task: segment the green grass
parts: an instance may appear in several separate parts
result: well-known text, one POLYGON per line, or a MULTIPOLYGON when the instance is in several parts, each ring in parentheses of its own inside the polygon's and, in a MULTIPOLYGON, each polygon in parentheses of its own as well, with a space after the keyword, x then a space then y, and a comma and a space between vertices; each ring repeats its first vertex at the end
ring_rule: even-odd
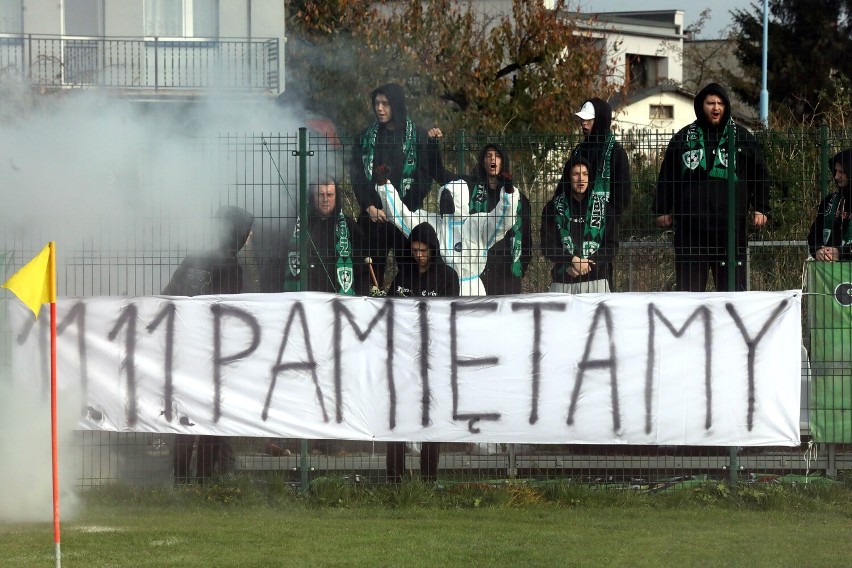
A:
MULTIPOLYGON (((275 483, 259 487, 243 482, 201 488, 145 490, 117 487, 89 491, 84 498, 87 506, 77 519, 62 522, 62 557, 64 566, 181 566, 539 566, 846 566, 852 553, 852 488, 844 484, 741 486, 736 492, 724 485, 704 483, 656 494, 619 490, 601 490, 562 483, 506 485, 459 484, 437 491, 414 482, 397 488, 354 486, 342 480, 328 479, 315 484, 306 497, 275 483)), ((53 566, 52 524, 0 524, 0 566, 53 566)))

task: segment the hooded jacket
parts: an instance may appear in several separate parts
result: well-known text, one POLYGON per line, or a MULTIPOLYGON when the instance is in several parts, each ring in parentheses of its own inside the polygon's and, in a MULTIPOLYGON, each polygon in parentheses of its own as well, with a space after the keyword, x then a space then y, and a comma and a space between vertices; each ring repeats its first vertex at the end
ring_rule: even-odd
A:
MULTIPOLYGON (((844 235, 849 231, 850 219, 852 215, 852 180, 850 180, 844 188, 839 188, 825 196, 818 205, 816 217, 811 225, 808 237, 808 243, 811 256, 815 256, 818 249, 824 246, 838 248, 840 253, 840 261, 852 261, 852 242, 844 243, 844 235), (833 215, 829 218, 834 200, 839 196, 840 200, 833 215)), ((852 178, 852 149, 845 149, 832 157, 829 161, 829 169, 833 177, 836 164, 840 164, 846 174, 852 178)))
MULTIPOLYGON (((339 291, 337 272, 338 253, 336 249, 337 240, 335 232, 343 206, 343 198, 338 184, 335 199, 335 207, 328 216, 321 216, 315 206, 313 198, 309 200, 308 213, 308 224, 307 262, 302 264, 308 271, 307 290, 312 291, 335 293, 339 291)), ((356 295, 366 294, 369 289, 368 268, 365 263, 366 254, 361 230, 352 218, 344 217, 349 235, 349 251, 351 256, 353 272, 353 287, 356 295)), ((290 260, 285 279, 289 282, 299 281, 301 267, 297 266, 299 259, 299 238, 292 238, 288 250, 290 260)), ((288 285, 286 289, 294 289, 288 285)))
MULTIPOLYGON (((532 247, 531 205, 528 198, 518 190, 521 209, 521 236, 516 237, 511 227, 504 239, 495 244, 489 249, 485 269, 480 277, 484 285, 486 294, 491 295, 518 294, 522 292, 522 279, 532 259, 532 247), (516 277, 512 271, 514 238, 521 238, 521 277, 516 277)), ((501 196, 502 182, 492 189, 487 182, 488 174, 482 164, 487 152, 493 149, 502 157, 502 170, 498 174, 512 174, 509 155, 502 146, 492 142, 484 146, 479 153, 477 175, 463 177, 470 189, 469 198, 473 199, 474 185, 481 184, 485 189, 486 211, 493 212, 497 206, 501 196)), ((472 202, 469 207, 475 207, 472 202)))
POLYGON ((562 236, 556 224, 557 210, 555 203, 558 193, 544 206, 542 213, 542 220, 540 232, 542 252, 547 259, 553 262, 551 273, 552 283, 577 283, 610 278, 612 270, 612 263, 617 247, 617 241, 610 227, 616 224, 615 208, 609 205, 606 210, 606 227, 600 249, 588 258, 596 263, 586 275, 574 277, 568 273, 574 256, 582 257, 582 245, 589 201, 592 189, 591 178, 582 200, 578 201, 574 198, 570 185, 570 171, 577 164, 584 164, 591 171, 591 164, 583 155, 574 155, 567 163, 565 168, 569 182, 568 187, 563 190, 567 215, 570 219, 570 234, 575 246, 573 251, 565 250, 562 240, 562 236))
POLYGON ((216 212, 218 247, 210 252, 187 256, 175 272, 163 291, 163 295, 184 296, 234 294, 242 292, 242 269, 237 258, 237 254, 247 242, 254 220, 249 212, 234 206, 223 206, 216 212))
MULTIPOLYGON (((385 94, 391 106, 394 129, 390 130, 383 124, 379 124, 372 164, 372 172, 376 171, 377 166, 384 165, 390 168, 389 180, 396 187, 401 187, 405 156, 403 149, 405 138, 407 111, 403 87, 393 82, 379 87, 372 91, 370 97, 371 107, 378 94, 385 94)), ((429 141, 427 133, 424 129, 416 127, 416 167, 413 174, 413 184, 403 200, 411 210, 418 210, 430 189, 433 178, 442 186, 456 177, 444 169, 440 152, 440 145, 434 141, 429 141)), ((358 135, 356 146, 353 150, 350 171, 353 187, 360 209, 364 212, 370 205, 381 209, 382 205, 375 188, 376 180, 368 178, 363 161, 365 156, 363 145, 369 126, 358 135)))
MULTIPOLYGON (((589 182, 592 187, 605 155, 606 145, 606 139, 611 130, 612 118, 612 108, 607 102, 599 98, 593 98, 583 102, 589 102, 595 107, 595 117, 591 132, 571 152, 572 157, 580 156, 586 159, 591 165, 590 178, 589 182)), ((610 202, 614 207, 616 219, 620 218, 621 214, 629 206, 632 191, 630 166, 627 154, 622 145, 617 140, 613 146, 610 158, 610 202)), ((562 175, 555 190, 570 193, 570 171, 566 162, 562 175)), ((613 226, 613 236, 617 238, 617 227, 613 226)))
POLYGON ((392 288, 394 295, 405 297, 455 297, 459 295, 459 281, 457 273, 445 263, 440 255, 440 245, 434 228, 429 223, 423 223, 413 228, 407 242, 409 250, 412 242, 422 242, 427 244, 431 251, 430 263, 426 272, 421 273, 416 262, 402 264, 394 280, 392 288))
MULTIPOLYGON (((724 231, 727 226, 728 179, 710 178, 709 173, 715 160, 726 125, 731 116, 730 100, 724 88, 713 82, 702 89, 694 99, 696 121, 680 130, 671 140, 665 153, 659 173, 653 209, 656 216, 670 214, 674 216, 676 242, 694 242, 697 235, 710 231, 724 231), (725 102, 725 109, 720 126, 711 126, 703 110, 704 99, 711 94, 719 96, 725 102), (688 135, 693 124, 704 137, 704 153, 705 167, 696 164, 697 150, 688 144, 688 135)), ((736 165, 736 218, 738 227, 744 227, 748 208, 765 214, 769 214, 769 190, 771 182, 762 151, 755 137, 745 128, 737 125, 735 129, 736 165)))

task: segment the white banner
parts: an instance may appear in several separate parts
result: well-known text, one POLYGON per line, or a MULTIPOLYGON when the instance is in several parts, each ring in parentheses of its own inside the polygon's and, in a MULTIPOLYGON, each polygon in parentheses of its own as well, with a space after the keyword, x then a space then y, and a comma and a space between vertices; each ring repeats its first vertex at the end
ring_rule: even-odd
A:
MULTIPOLYGON (((754 446, 799 444, 801 291, 782 292, 537 295, 443 299, 343 297, 315 292, 184 298, 161 297, 60 299, 58 306, 58 385, 69 401, 82 394, 80 429, 250 436, 371 440, 754 446)), ((34 326, 31 313, 14 309, 14 371, 21 380, 47 381, 48 319, 46 312, 34 326)))

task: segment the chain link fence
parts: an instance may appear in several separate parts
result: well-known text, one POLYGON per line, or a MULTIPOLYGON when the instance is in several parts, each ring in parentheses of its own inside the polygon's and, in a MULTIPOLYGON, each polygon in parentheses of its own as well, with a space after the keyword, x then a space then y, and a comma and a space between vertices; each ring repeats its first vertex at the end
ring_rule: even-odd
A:
MULTIPOLYGON (((213 214, 223 204, 240 206, 255 215, 253 235, 239 257, 244 269, 244 292, 280 292, 302 200, 311 185, 329 177, 337 181, 346 214, 355 219, 361 213, 353 192, 350 166, 360 147, 352 140, 310 133, 301 144, 299 134, 250 133, 187 141, 185 151, 170 158, 151 148, 140 148, 136 162, 116 174, 116 182, 136 197, 132 208, 102 216, 96 223, 67 232, 59 242, 58 275, 60 296, 137 296, 159 294, 183 258, 211 241, 213 214), (174 172, 181 172, 180 196, 174 191, 174 172)), ((635 484, 690 476, 702 478, 769 478, 820 472, 836 477, 852 467, 852 389, 850 385, 850 323, 847 314, 816 317, 831 312, 823 304, 836 290, 815 291, 812 280, 805 300, 802 357, 802 446, 794 448, 743 448, 490 444, 443 444, 438 479, 477 481, 564 478, 600 484, 635 484), (826 341, 818 329, 838 330, 837 349, 819 351, 819 363, 810 364, 815 339, 826 341), (822 431, 817 437, 810 427, 817 411, 822 412, 822 431)), ((750 290, 795 290, 806 284, 805 260, 809 253, 806 238, 820 199, 834 189, 828 158, 851 143, 852 133, 821 128, 757 133, 771 177, 769 222, 763 228, 747 227, 744 273, 750 290)), ((612 285, 615 292, 651 292, 675 290, 673 231, 657 227, 653 210, 658 174, 671 132, 633 131, 618 135, 630 161, 632 198, 620 217, 618 247, 612 262, 612 285)), ((549 291, 552 263, 541 254, 540 232, 544 205, 552 198, 566 160, 578 138, 540 135, 493 136, 458 132, 440 141, 440 158, 453 176, 476 174, 480 149, 497 142, 511 160, 513 185, 529 199, 532 242, 531 259, 522 280, 522 293, 549 291)), ((369 482, 385 481, 385 444, 358 441, 234 438, 220 457, 219 473, 257 476, 280 475, 298 484, 320 475, 338 474, 369 482)), ((74 468, 81 487, 120 482, 169 485, 173 479, 173 434, 77 431, 75 435, 74 468)), ((48 229, 3 206, 0 250, 4 280, 55 237, 48 229)), ((2 358, 8 380, 12 335, 3 309, 2 358)), ((406 455, 406 466, 416 478, 420 454, 412 443, 406 455)), ((435 183, 422 207, 437 212, 440 206, 435 183)), ((390 261, 382 285, 389 286, 397 259, 390 261)), ((838 274, 839 283, 850 281, 849 274, 838 274)), ((2 290, 4 304, 11 297, 2 290)))

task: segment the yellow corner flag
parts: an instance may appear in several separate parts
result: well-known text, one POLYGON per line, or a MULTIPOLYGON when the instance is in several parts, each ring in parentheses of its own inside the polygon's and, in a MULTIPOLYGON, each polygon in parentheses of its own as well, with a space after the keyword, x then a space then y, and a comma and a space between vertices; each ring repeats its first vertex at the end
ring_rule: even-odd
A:
POLYGON ((37 319, 42 303, 56 303, 55 268, 54 242, 50 242, 40 253, 5 282, 2 286, 10 290, 32 311, 37 319))

